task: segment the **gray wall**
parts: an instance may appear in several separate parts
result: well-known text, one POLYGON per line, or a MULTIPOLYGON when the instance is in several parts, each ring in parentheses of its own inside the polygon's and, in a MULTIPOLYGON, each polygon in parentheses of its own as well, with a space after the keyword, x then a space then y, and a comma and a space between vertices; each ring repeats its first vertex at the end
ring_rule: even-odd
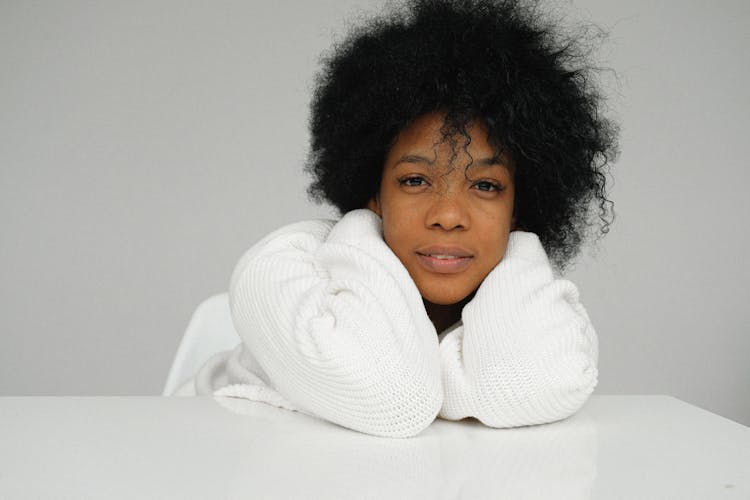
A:
MULTIPOLYGON (((305 197, 306 176, 300 171, 307 147, 307 105, 318 56, 359 5, 373 11, 379 2, 329 0, 311 5, 296 1, 250 2, 71 2, 0 2, 0 343, 0 395, 131 395, 160 393, 179 339, 195 306, 209 295, 225 291, 232 268, 244 250, 266 233, 290 221, 334 214, 329 208, 313 206, 305 197)), ((747 27, 750 23, 750 4, 743 1, 705 2, 587 0, 557 3, 558 13, 569 21, 593 20, 611 33, 599 57, 620 76, 605 78, 613 115, 623 122, 622 154, 613 171, 617 220, 596 251, 586 251, 568 277, 577 283, 601 339, 599 394, 667 393, 750 426, 750 323, 748 311, 748 173, 745 161, 750 107, 747 27)))

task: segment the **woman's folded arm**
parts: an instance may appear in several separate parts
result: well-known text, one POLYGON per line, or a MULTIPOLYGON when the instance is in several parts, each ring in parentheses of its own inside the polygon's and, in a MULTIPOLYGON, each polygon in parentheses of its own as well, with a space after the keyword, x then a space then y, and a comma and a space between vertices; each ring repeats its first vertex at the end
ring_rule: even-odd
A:
POLYGON ((472 301, 463 308, 462 319, 463 325, 447 335, 440 344, 443 371, 444 403, 440 413, 441 418, 457 420, 471 415, 491 427, 510 427, 551 422, 568 417, 583 405, 597 383, 598 344, 595 331, 585 310, 580 303, 577 287, 568 280, 554 278, 547 256, 536 235, 528 232, 516 231, 511 233, 505 256, 483 282, 472 301))
POLYGON ((418 290, 405 269, 383 241, 380 217, 365 209, 348 212, 339 222, 311 221, 290 225, 271 234, 247 252, 235 268, 230 285, 230 304, 235 327, 278 392, 304 411, 349 428, 374 435, 405 437, 416 435, 433 421, 443 403, 440 357, 435 331, 425 313, 418 290))

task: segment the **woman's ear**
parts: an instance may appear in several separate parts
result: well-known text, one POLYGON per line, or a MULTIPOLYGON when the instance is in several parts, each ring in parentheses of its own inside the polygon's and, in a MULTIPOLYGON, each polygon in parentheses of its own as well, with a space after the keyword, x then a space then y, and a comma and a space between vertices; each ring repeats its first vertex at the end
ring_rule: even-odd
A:
POLYGON ((381 213, 379 201, 378 202, 377 195, 369 200, 366 207, 375 213, 379 216, 382 217, 382 213, 381 213))

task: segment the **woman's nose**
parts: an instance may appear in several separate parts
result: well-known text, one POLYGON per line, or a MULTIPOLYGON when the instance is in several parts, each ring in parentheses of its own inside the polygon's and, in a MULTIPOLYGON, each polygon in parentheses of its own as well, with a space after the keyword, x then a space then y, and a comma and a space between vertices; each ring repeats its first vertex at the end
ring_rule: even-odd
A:
POLYGON ((453 193, 443 193, 435 196, 427 213, 426 220, 426 226, 429 228, 439 228, 448 231, 456 229, 465 230, 470 228, 470 218, 469 213, 457 194, 453 193))

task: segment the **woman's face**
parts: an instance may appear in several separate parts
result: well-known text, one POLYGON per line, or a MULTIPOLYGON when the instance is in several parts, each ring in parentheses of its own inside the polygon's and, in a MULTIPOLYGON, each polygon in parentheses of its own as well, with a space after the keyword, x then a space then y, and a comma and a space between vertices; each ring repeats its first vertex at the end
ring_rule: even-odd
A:
POLYGON ((386 158, 379 195, 368 203, 368 207, 383 218, 384 239, 409 272, 424 299, 434 304, 456 304, 474 292, 489 273, 501 261, 506 249, 510 231, 514 229, 514 186, 511 161, 507 154, 499 157, 487 141, 487 130, 483 123, 473 123, 467 130, 472 142, 464 149, 465 138, 460 135, 454 137, 455 141, 445 141, 440 130, 443 124, 443 114, 431 113, 421 117, 401 132, 386 158))

